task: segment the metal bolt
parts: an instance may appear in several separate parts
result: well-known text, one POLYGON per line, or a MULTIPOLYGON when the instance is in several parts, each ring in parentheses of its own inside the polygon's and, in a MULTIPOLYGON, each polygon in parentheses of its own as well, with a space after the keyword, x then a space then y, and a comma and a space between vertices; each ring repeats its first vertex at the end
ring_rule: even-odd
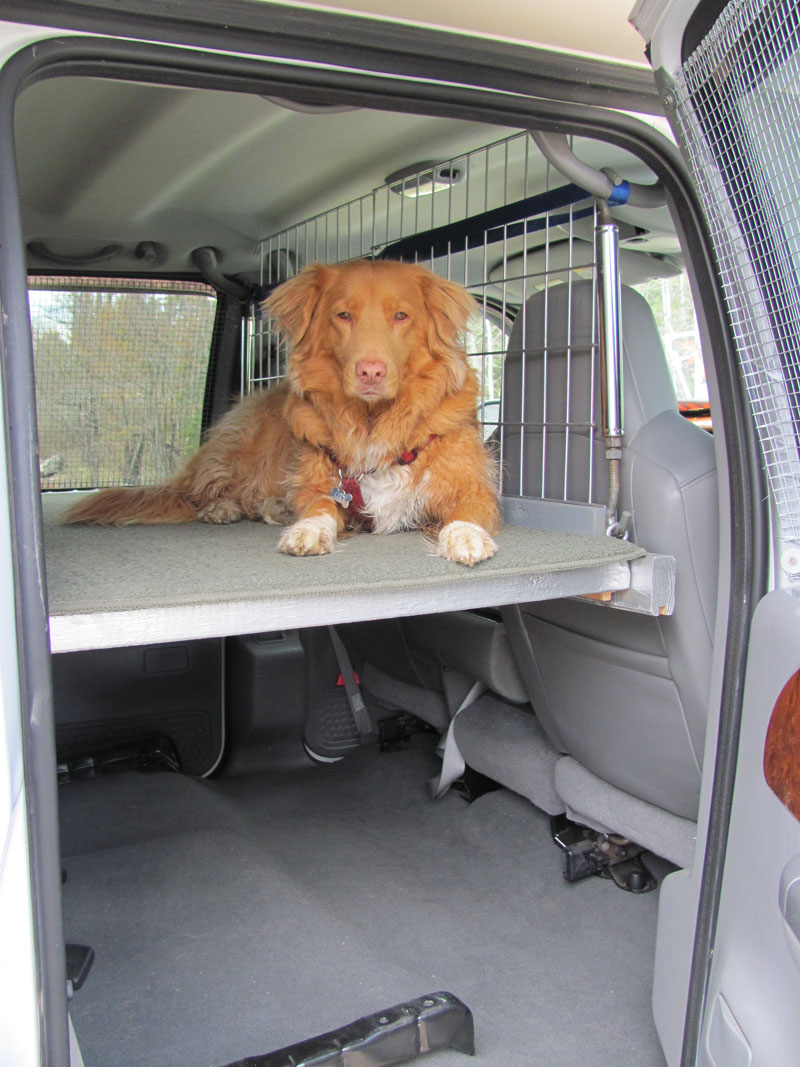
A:
POLYGON ((675 110, 676 106, 676 100, 674 94, 671 92, 665 92, 662 98, 662 103, 665 109, 671 111, 675 110))
POLYGON ((387 1025, 390 1021, 389 1017, 384 1015, 378 1018, 378 1023, 382 1025, 387 1025))

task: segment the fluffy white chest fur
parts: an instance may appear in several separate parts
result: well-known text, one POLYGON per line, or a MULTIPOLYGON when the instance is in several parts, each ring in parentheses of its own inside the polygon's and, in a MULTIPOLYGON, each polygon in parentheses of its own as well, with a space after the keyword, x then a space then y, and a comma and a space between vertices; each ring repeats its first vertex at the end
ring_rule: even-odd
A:
POLYGON ((360 486, 364 502, 364 511, 372 520, 374 533, 390 533, 417 527, 421 524, 425 513, 425 491, 428 480, 427 470, 412 489, 413 476, 408 466, 397 465, 362 476, 360 486))

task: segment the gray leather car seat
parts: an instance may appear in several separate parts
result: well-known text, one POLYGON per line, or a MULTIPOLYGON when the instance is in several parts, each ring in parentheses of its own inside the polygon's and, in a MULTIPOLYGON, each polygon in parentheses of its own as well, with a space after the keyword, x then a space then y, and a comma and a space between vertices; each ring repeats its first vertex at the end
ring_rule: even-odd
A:
MULTIPOLYGON (((673 555, 676 560, 676 605, 672 617, 653 617, 571 600, 523 604, 522 616, 533 660, 522 666, 532 704, 555 750, 568 754, 599 780, 683 818, 696 819, 707 710, 718 570, 718 507, 713 437, 680 416, 662 345, 649 305, 636 291, 623 288, 624 444, 621 466, 621 508, 631 513, 631 539, 651 552, 673 555)), ((591 406, 599 423, 599 382, 592 373, 593 283, 581 282, 536 293, 518 316, 511 334, 504 374, 503 464, 505 493, 606 502, 609 480, 600 428, 579 427, 542 429, 544 397, 548 420, 586 424, 591 406), (569 412, 564 406, 569 379, 569 412), (570 458, 565 484, 565 454, 570 458)), ((580 808, 591 816, 589 798, 580 808)))

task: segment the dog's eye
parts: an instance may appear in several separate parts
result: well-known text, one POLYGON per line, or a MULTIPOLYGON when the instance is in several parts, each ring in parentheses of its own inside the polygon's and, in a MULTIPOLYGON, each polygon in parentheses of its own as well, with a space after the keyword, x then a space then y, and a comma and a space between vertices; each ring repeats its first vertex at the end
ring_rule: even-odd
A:
POLYGON ((409 316, 406 312, 402 311, 397 311, 394 316, 395 320, 400 321, 407 320, 409 316))
POLYGON ((351 313, 348 311, 341 311, 335 314, 337 318, 343 321, 351 321, 351 313))

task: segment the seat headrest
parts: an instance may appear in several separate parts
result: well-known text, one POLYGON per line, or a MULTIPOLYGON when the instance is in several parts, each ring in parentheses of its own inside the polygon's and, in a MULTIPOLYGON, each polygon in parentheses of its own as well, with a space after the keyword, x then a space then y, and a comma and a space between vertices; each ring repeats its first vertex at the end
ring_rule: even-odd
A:
MULTIPOLYGON (((607 492, 608 477, 602 438, 599 361, 597 354, 596 290, 592 281, 556 285, 533 295, 520 310, 514 322, 504 366, 503 383, 503 488, 509 494, 587 502, 604 502, 607 492)), ((648 303, 634 289, 622 287, 623 443, 630 444, 643 426, 664 411, 679 410, 660 336, 648 303)))
MULTIPOLYGON (((525 382, 525 422, 535 423, 563 417, 566 392, 569 383, 571 418, 592 411, 600 421, 599 375, 592 372, 591 353, 597 342, 597 325, 595 287, 592 281, 580 281, 570 285, 560 284, 535 293, 520 310, 513 325, 504 368, 504 387, 507 401, 520 396, 525 382), (542 404, 545 381, 548 411, 544 420, 542 404), (589 394, 593 381, 594 407, 589 394), (551 414, 560 410, 563 416, 551 414)), ((643 425, 665 410, 678 411, 677 400, 659 332, 648 302, 631 287, 622 286, 622 341, 624 424, 626 437, 632 439, 643 425)))

